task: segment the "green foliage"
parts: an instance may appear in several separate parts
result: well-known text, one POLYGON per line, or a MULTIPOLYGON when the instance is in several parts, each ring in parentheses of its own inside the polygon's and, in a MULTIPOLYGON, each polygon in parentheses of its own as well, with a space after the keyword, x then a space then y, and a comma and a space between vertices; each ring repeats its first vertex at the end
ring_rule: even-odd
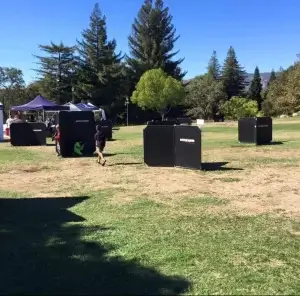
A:
POLYGON ((247 84, 247 75, 245 71, 240 65, 237 59, 235 51, 232 46, 231 46, 228 51, 227 56, 224 63, 222 71, 222 77, 228 98, 229 99, 234 96, 239 96, 244 94, 244 91, 247 84))
POLYGON ((185 74, 181 70, 179 66, 182 63, 183 59, 175 60, 173 58, 177 55, 178 51, 174 51, 175 42, 178 40, 179 36, 176 36, 176 31, 172 23, 172 17, 169 12, 169 8, 164 6, 163 0, 156 0, 154 4, 152 0, 145 0, 132 26, 132 32, 129 38, 130 58, 128 58, 128 62, 137 81, 138 81, 142 74, 149 70, 156 68, 160 68, 169 75, 177 79, 182 79, 185 74))
POLYGON ((122 59, 121 53, 115 53, 117 44, 115 40, 108 40, 106 24, 106 18, 102 13, 98 4, 96 4, 91 14, 90 19, 89 28, 83 30, 81 40, 76 42, 78 43, 77 47, 80 59, 78 73, 78 82, 76 88, 76 94, 77 98, 88 98, 96 105, 107 106, 108 109, 112 108, 120 97, 121 93, 120 89, 122 84, 123 64, 121 63, 122 59))
POLYGON ((161 69, 155 69, 147 71, 143 74, 141 78, 136 87, 136 89, 133 93, 131 100, 134 104, 136 104, 143 109, 150 109, 159 112, 163 120, 165 115, 168 113, 167 108, 171 109, 170 108, 179 104, 183 101, 185 95, 185 91, 183 86, 181 82, 169 76, 161 69))
POLYGON ((283 114, 290 115, 295 112, 299 112, 300 102, 300 83, 299 85, 300 77, 300 64, 296 64, 279 73, 276 79, 276 83, 270 83, 267 94, 266 99, 262 106, 265 113, 270 116, 277 116, 283 114))
POLYGON ((23 78, 23 74, 21 70, 16 68, 10 67, 0 67, 0 101, 3 105, 5 114, 8 114, 9 108, 10 106, 15 105, 24 104, 24 98, 25 84, 23 78))
POLYGON ((216 79, 220 78, 221 74, 221 67, 218 60, 216 51, 213 51, 213 53, 209 61, 208 68, 208 75, 209 75, 215 79, 216 79))
POLYGON ((196 77, 191 81, 186 88, 187 90, 187 95, 185 103, 188 108, 187 115, 197 118, 210 119, 214 117, 219 110, 222 103, 227 100, 227 96, 222 81, 215 80, 213 76, 209 74, 204 75, 196 77))
POLYGON ((276 74, 274 70, 272 69, 268 83, 268 86, 274 81, 276 80, 276 74))
POLYGON ((262 90, 262 86, 260 74, 259 69, 257 66, 255 69, 253 78, 250 85, 249 92, 249 98, 256 101, 258 103, 258 107, 260 111, 261 109, 262 98, 261 94, 262 90))
POLYGON ((249 100, 245 98, 239 97, 232 97, 230 101, 228 101, 223 105, 221 109, 226 118, 229 119, 236 120, 242 117, 252 117, 257 115, 258 111, 258 106, 257 102, 253 100, 249 100))
POLYGON ((65 103, 72 100, 72 86, 75 82, 75 68, 76 64, 74 55, 75 53, 75 47, 65 46, 62 42, 58 44, 51 42, 50 45, 39 45, 40 50, 42 50, 45 54, 45 56, 34 56, 39 60, 38 62, 39 68, 36 70, 40 76, 40 84, 43 91, 46 95, 48 99, 53 100, 60 104, 65 103))

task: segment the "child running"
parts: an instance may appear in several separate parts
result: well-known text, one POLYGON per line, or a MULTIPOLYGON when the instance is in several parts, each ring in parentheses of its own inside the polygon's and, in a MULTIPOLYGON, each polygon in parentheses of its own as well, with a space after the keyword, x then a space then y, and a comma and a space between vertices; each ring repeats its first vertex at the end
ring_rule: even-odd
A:
POLYGON ((96 133, 94 136, 95 142, 96 140, 96 145, 98 156, 98 162, 100 165, 102 160, 102 166, 104 166, 106 162, 106 161, 103 156, 103 151, 105 147, 106 141, 106 137, 100 125, 97 125, 96 128, 96 133))

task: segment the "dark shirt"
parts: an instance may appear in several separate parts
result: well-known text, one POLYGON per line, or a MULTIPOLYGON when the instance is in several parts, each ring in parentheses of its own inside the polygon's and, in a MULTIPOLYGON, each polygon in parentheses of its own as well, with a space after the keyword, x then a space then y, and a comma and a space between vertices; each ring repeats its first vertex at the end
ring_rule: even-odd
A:
POLYGON ((94 136, 95 142, 96 140, 96 146, 98 147, 104 144, 105 144, 106 140, 106 137, 104 133, 102 132, 104 131, 98 131, 94 136))

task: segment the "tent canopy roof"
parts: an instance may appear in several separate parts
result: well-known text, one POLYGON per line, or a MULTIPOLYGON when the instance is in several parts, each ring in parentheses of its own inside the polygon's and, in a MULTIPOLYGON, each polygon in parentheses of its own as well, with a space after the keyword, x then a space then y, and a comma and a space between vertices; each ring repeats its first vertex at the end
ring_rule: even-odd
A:
POLYGON ((10 107, 12 111, 30 111, 47 110, 56 111, 65 110, 69 110, 69 107, 67 106, 61 106, 54 103, 39 95, 34 99, 28 103, 23 105, 10 107))

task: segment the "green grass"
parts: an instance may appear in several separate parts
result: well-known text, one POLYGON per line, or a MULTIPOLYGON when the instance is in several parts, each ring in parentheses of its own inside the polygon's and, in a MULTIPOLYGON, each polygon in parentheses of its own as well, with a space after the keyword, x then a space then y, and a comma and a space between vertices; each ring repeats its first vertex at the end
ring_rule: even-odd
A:
POLYGON ((299 237, 292 233, 300 229, 300 222, 283 218, 277 219, 266 216, 244 217, 216 215, 206 212, 206 207, 212 205, 220 206, 225 203, 217 198, 209 197, 193 198, 182 204, 186 212, 175 210, 167 206, 143 199, 129 204, 114 205, 109 202, 113 197, 112 192, 93 192, 89 198, 69 199, 1 199, 0 256, 1 261, 0 274, 1 278, 0 293, 53 294, 58 292, 64 294, 100 294, 104 293, 141 294, 175 294, 182 292, 193 294, 300 294, 300 284, 298 280, 300 274, 299 237))
MULTIPOLYGON (((81 294, 176 295, 180 294, 193 295, 230 294, 247 295, 275 294, 296 295, 300 293, 300 219, 285 216, 285 212, 278 210, 279 216, 265 215, 239 216, 230 211, 230 201, 209 192, 166 203, 152 198, 151 193, 143 194, 130 202, 119 203, 118 196, 127 192, 112 188, 108 190, 94 191, 73 191, 73 198, 63 198, 65 192, 61 192, 61 198, 31 198, 27 193, 19 194, 0 190, 0 294, 25 294, 34 295, 81 294)), ((289 133, 295 133, 298 127, 296 123, 281 123, 278 119, 274 127, 274 133, 279 142, 281 133, 286 141, 281 145, 268 146, 240 145, 237 141, 237 128, 208 127, 203 130, 203 150, 208 154, 219 148, 237 151, 230 160, 250 169, 277 166, 284 171, 285 166, 298 166, 300 159, 292 153, 300 148, 300 140, 289 137, 289 133), (291 151, 291 156, 267 156, 271 152, 291 151)), ((143 161, 143 147, 135 142, 142 138, 142 128, 120 128, 114 134, 115 144, 108 147, 110 153, 115 153, 118 160, 132 159, 137 163, 143 161), (130 146, 123 145, 127 141, 133 141, 130 146)), ((14 148, 0 144, 0 162, 2 166, 44 161, 45 155, 26 149, 14 148)), ((213 179, 233 187, 241 181, 240 177, 223 176, 218 172, 207 172, 213 179)), ((104 174, 96 173, 91 178, 105 178, 104 174)), ((122 174, 122 167, 117 173, 122 174)))

